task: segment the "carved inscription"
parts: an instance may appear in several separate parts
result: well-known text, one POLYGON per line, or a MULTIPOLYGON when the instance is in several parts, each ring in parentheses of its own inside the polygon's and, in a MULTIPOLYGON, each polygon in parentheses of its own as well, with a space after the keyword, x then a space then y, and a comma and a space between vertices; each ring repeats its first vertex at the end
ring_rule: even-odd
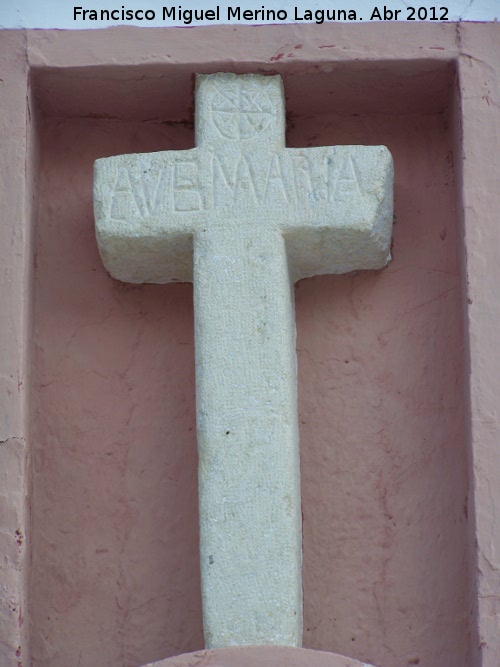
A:
POLYGON ((348 153, 341 164, 335 179, 335 183, 333 189, 333 196, 336 198, 344 198, 362 194, 358 170, 354 158, 348 153))
POLYGON ((173 191, 173 209, 176 211, 195 211, 203 209, 199 180, 199 163, 195 160, 186 160, 181 162, 176 162, 174 166, 173 191))
POLYGON ((236 160, 226 160, 223 156, 213 155, 211 167, 211 190, 209 198, 215 208, 230 200, 233 204, 242 199, 249 203, 265 206, 273 206, 287 204, 305 206, 315 201, 326 201, 333 202, 337 199, 344 199, 361 193, 360 181, 355 160, 349 154, 339 161, 329 154, 319 160, 301 155, 289 156, 286 151, 279 153, 270 153, 265 159, 241 153, 236 160))
POLYGON ((229 199, 233 204, 241 200, 254 204, 262 205, 278 201, 285 203, 289 203, 290 178, 288 161, 283 159, 277 154, 271 154, 262 170, 262 159, 257 164, 247 155, 241 153, 237 160, 225 161, 222 156, 213 156, 211 170, 211 198, 216 209, 229 199))
POLYGON ((242 152, 236 155, 212 154, 204 161, 197 156, 178 159, 160 168, 119 169, 112 195, 109 210, 109 217, 117 220, 147 219, 156 215, 160 210, 185 213, 214 209, 229 205, 254 205, 262 207, 307 206, 316 202, 334 202, 362 194, 358 167, 354 158, 348 153, 340 159, 332 152, 325 152, 320 158, 302 153, 290 155, 286 149, 276 153, 267 153, 263 156, 242 152), (201 179, 202 170, 207 170, 209 178, 201 179))
POLYGON ((119 168, 112 194, 109 216, 113 219, 122 220, 145 219, 154 215, 161 202, 162 194, 171 187, 168 171, 161 169, 149 169, 139 164, 137 169, 119 168))
POLYGON ((118 171, 116 182, 112 196, 110 211, 110 218, 121 220, 126 220, 139 212, 139 209, 128 171, 127 169, 123 168, 118 171))

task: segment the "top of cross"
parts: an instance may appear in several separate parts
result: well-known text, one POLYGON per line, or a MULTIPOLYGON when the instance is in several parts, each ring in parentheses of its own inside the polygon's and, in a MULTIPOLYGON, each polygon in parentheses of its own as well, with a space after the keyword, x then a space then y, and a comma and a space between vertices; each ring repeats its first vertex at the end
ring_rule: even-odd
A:
POLYGON ((233 240, 248 234, 259 238, 265 233, 285 238, 290 269, 294 280, 322 273, 340 273, 361 269, 381 268, 388 262, 392 222, 392 157, 385 146, 323 146, 307 148, 286 148, 284 95, 281 77, 250 74, 217 73, 197 76, 196 93, 196 145, 194 149, 143 154, 114 156, 96 162, 95 208, 99 248, 108 270, 116 278, 133 282, 168 282, 172 280, 192 280, 192 250, 194 236, 219 234, 233 240))
POLYGON ((226 142, 239 142, 264 144, 268 147, 282 148, 285 144, 285 113, 281 78, 274 76, 265 77, 253 75, 224 74, 223 78, 219 75, 201 75, 197 77, 196 142, 198 146, 205 144, 219 144, 226 142))

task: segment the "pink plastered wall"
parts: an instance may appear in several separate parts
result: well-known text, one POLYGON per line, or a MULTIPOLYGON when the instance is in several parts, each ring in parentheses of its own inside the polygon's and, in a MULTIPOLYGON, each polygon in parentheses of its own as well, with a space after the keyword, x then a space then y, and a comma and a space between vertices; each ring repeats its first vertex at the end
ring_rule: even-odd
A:
MULTIPOLYGON (((30 594, 24 667, 129 667, 203 647, 199 580, 192 289, 189 285, 127 286, 112 280, 103 270, 94 239, 92 207, 92 160, 118 153, 188 148, 194 144, 192 78, 196 71, 262 71, 283 73, 287 98, 288 146, 311 146, 340 143, 386 144, 395 159, 395 220, 392 264, 384 271, 304 280, 296 287, 304 538, 304 646, 340 653, 384 667, 498 667, 500 656, 494 599, 500 597, 495 564, 495 479, 496 377, 481 352, 492 343, 485 303, 496 309, 494 279, 484 268, 483 253, 494 255, 492 207, 477 193, 477 176, 467 159, 481 163, 474 136, 485 151, 493 150, 496 134, 483 138, 485 120, 498 127, 498 28, 494 26, 340 26, 177 30, 117 30, 77 33, 27 32, 15 45, 25 55, 34 94, 31 112, 37 123, 30 150, 40 149, 40 162, 32 167, 36 184, 35 283, 23 293, 35 316, 20 335, 32 355, 29 454, 33 470, 17 473, 31 506, 31 521, 22 516, 32 556, 22 551, 11 590, 30 594), (471 207, 482 224, 483 233, 470 220, 471 207)), ((5 666, 15 665, 14 641, 4 643, 5 666)), ((31 252, 25 243, 23 256, 28 267, 31 252)), ((2 638, 14 632, 5 626, 2 638)))

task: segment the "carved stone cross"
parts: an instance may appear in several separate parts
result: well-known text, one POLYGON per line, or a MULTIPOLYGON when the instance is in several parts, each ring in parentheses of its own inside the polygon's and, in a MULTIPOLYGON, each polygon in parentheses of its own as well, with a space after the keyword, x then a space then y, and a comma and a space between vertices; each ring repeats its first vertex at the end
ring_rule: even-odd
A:
POLYGON ((218 74, 198 76, 196 94, 196 145, 195 149, 119 156, 98 160, 95 166, 95 212, 98 244, 104 264, 113 278, 132 283, 166 283, 172 281, 194 281, 197 414, 202 589, 205 637, 207 647, 252 644, 300 645, 302 637, 301 516, 293 282, 307 276, 381 268, 388 262, 392 222, 392 158, 384 146, 344 146, 309 148, 285 148, 284 96, 280 76, 218 74))

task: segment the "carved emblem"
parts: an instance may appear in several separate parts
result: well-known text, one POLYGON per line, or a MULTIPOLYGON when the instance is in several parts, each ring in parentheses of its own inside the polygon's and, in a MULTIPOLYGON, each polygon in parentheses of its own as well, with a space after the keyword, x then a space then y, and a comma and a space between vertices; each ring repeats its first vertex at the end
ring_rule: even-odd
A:
POLYGON ((269 86, 263 86, 261 81, 257 82, 243 78, 229 82, 217 87, 212 96, 211 109, 213 122, 222 137, 233 140, 248 139, 264 131, 272 121, 274 105, 268 90, 269 86))

